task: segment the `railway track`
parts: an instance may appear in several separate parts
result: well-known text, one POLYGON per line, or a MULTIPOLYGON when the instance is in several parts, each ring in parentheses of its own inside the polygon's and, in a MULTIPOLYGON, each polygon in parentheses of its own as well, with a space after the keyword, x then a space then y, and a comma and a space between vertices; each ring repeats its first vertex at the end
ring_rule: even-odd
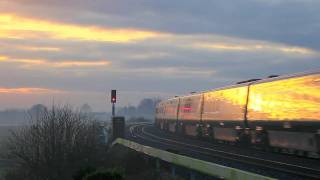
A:
MULTIPOLYGON (((150 145, 154 145, 166 150, 175 152, 183 155, 194 156, 198 158, 215 162, 222 163, 229 166, 260 174, 266 175, 277 178, 282 179, 320 179, 320 169, 320 165, 311 167, 309 166, 305 166, 302 164, 295 164, 290 162, 289 157, 287 162, 283 161, 270 160, 266 158, 261 157, 257 157, 257 155, 246 155, 239 153, 231 152, 227 149, 222 150, 218 148, 219 145, 215 146, 215 145, 210 146, 210 147, 205 144, 200 144, 183 141, 178 139, 173 136, 167 136, 159 134, 154 133, 150 130, 158 131, 153 129, 151 124, 140 124, 138 125, 134 125, 129 128, 129 136, 135 140, 141 141, 150 145)), ((309 160, 316 163, 320 163, 320 160, 309 160)), ((263 152, 260 153, 263 155, 263 152)))

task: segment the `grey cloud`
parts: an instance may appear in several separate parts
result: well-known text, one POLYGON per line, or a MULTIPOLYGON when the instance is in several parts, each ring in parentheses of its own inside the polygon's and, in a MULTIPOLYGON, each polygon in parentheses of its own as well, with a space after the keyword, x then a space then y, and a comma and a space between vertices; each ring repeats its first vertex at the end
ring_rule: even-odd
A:
POLYGON ((61 21, 111 27, 117 27, 140 28, 176 33, 197 34, 203 33, 214 34, 221 34, 231 36, 270 41, 285 43, 300 46, 304 46, 320 50, 319 36, 320 28, 320 14, 318 13, 320 9, 320 1, 286 1, 270 2, 262 0, 230 1, 209 0, 199 1, 195 0, 183 1, 173 1, 169 0, 155 1, 144 0, 128 1, 111 1, 97 0, 93 1, 87 0, 53 1, 20 0, 23 6, 19 10, 27 14, 32 14, 36 11, 40 12, 37 16, 55 19, 61 21), (26 6, 33 10, 27 10, 26 6))
MULTIPOLYGON (((80 68, 54 69, 50 68, 36 69, 21 69, 15 64, 0 65, 0 84, 4 87, 43 87, 66 90, 71 94, 61 95, 61 99, 69 97, 70 101, 80 103, 80 99, 89 103, 93 102, 95 108, 103 108, 105 103, 101 100, 109 89, 115 88, 126 94, 126 98, 123 102, 128 103, 137 102, 139 97, 143 98, 145 92, 149 96, 166 96, 183 94, 193 91, 199 91, 227 85, 245 79, 266 77, 271 74, 286 74, 320 68, 318 57, 293 55, 266 51, 251 52, 214 51, 184 47, 194 41, 205 42, 238 42, 238 40, 229 40, 223 37, 209 37, 213 35, 226 35, 231 37, 241 37, 245 39, 255 39, 307 47, 320 50, 319 32, 320 28, 319 1, 283 1, 275 3, 271 3, 264 0, 236 1, 170 1, 166 0, 156 1, 141 0, 135 1, 86 1, 82 0, 62 1, 52 1, 20 0, 20 5, 9 7, 0 6, 0 10, 4 10, 62 22, 111 27, 117 27, 136 28, 175 33, 179 35, 190 35, 186 37, 171 39, 150 39, 139 42, 127 44, 67 41, 47 39, 17 40, 0 39, 0 55, 5 54, 22 58, 44 58, 52 61, 67 60, 108 60, 112 61, 111 67, 95 68, 80 68), (12 45, 56 46, 62 48, 62 52, 35 52, 25 51, 8 47, 12 45)), ((41 97, 40 101, 45 101, 45 97, 41 97)))
MULTIPOLYGON (((7 86, 26 86, 45 87, 68 90, 93 91, 103 91, 109 85, 125 90, 131 90, 152 91, 156 90, 164 92, 184 92, 188 89, 193 90, 206 89, 235 82, 240 80, 258 77, 265 77, 270 74, 282 74, 308 70, 319 67, 317 57, 291 57, 284 54, 276 54, 268 52, 220 52, 204 51, 193 49, 181 48, 174 46, 170 47, 165 43, 158 41, 158 45, 154 42, 146 48, 147 42, 139 44, 120 45, 114 44, 80 42, 74 43, 62 43, 61 48, 65 46, 67 50, 57 53, 52 60, 62 58, 67 60, 69 56, 74 59, 101 59, 103 58, 112 60, 112 65, 104 68, 88 68, 52 69, 48 68, 38 69, 18 69, 13 65, 0 68, 2 77, 14 71, 11 77, 1 79, 0 84, 7 86), (148 52, 163 52, 168 53, 168 56, 162 57, 152 57, 145 59, 131 59, 130 57, 136 54, 148 52)), ((52 57, 47 53, 40 52, 32 54, 31 52, 32 57, 52 57)), ((27 53, 20 56, 28 58, 30 54, 27 53)), ((22 41, 16 41, 13 43, 18 43, 22 41)), ((4 53, 8 50, 3 49, 4 53)))

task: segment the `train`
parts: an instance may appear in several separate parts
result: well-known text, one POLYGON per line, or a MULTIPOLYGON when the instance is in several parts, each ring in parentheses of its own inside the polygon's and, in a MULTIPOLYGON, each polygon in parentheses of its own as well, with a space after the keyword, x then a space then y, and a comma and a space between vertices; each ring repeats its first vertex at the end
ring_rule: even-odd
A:
POLYGON ((304 156, 319 158, 320 152, 320 71, 313 71, 295 74, 278 76, 276 75, 270 76, 264 79, 254 79, 240 82, 229 86, 196 93, 191 93, 184 96, 178 96, 159 102, 156 107, 155 112, 155 126, 161 130, 183 136, 191 136, 216 142, 254 147, 304 156))

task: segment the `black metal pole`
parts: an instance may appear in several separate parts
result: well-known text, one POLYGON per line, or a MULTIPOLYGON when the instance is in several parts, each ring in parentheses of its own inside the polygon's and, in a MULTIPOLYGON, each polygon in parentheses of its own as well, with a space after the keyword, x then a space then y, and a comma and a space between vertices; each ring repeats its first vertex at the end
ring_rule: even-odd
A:
POLYGON ((112 103, 112 116, 115 117, 115 103, 112 103))

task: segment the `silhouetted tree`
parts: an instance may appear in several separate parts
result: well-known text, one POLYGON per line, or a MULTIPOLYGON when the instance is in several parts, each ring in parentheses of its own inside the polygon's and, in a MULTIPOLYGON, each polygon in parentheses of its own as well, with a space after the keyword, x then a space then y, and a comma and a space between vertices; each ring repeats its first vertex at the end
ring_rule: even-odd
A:
POLYGON ((72 175, 76 171, 82 167, 95 166, 104 159, 103 158, 104 147, 99 139, 99 137, 101 130, 100 124, 95 121, 85 114, 73 111, 70 107, 64 106, 66 107, 53 107, 50 109, 42 109, 43 111, 37 116, 33 116, 32 125, 24 127, 17 131, 12 132, 12 137, 7 141, 8 158, 16 162, 17 166, 14 170, 17 176, 22 175, 23 179, 41 180, 44 179, 50 180, 57 179, 71 179, 72 175))
POLYGON ((37 105, 33 105, 30 109, 29 112, 34 113, 41 113, 45 111, 47 111, 47 107, 45 105, 39 104, 35 104, 37 105))
POLYGON ((34 119, 38 119, 39 117, 40 116, 45 112, 48 110, 47 107, 41 104, 37 104, 35 105, 34 105, 27 111, 29 115, 31 120, 34 119))

